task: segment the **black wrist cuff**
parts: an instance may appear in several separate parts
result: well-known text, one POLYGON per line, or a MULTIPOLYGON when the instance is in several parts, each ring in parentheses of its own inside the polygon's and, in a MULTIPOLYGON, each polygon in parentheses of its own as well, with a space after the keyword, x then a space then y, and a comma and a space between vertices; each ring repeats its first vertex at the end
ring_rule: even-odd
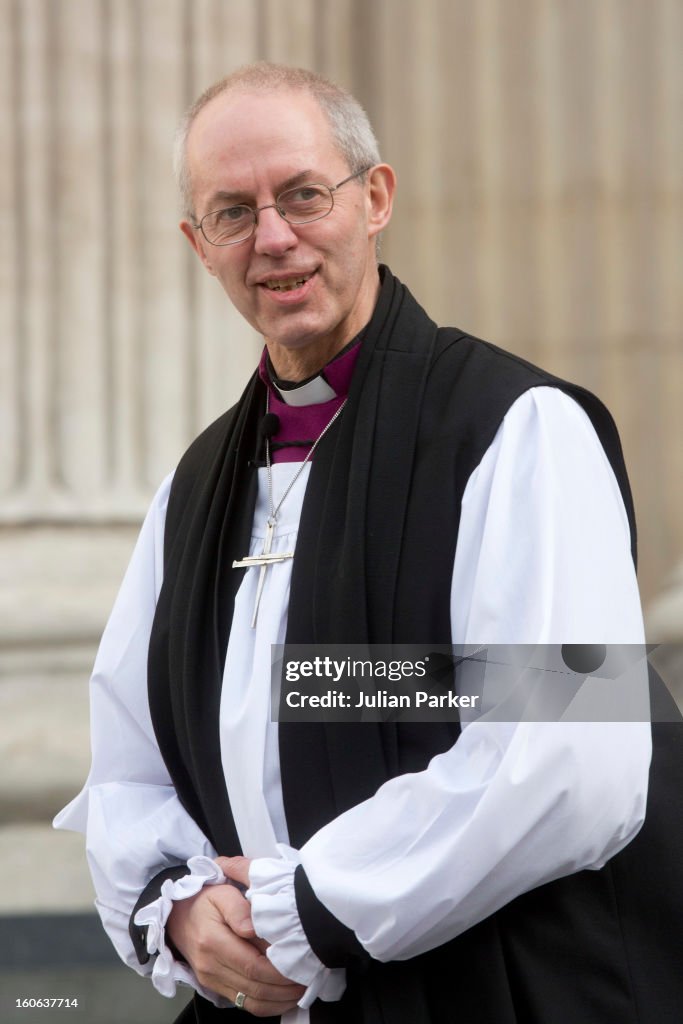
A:
POLYGON ((139 962, 142 966, 150 960, 150 955, 146 948, 148 927, 134 924, 134 918, 138 911, 156 900, 161 894, 161 889, 164 882, 169 879, 175 881, 191 872, 186 863, 165 869, 152 878, 141 894, 131 914, 129 921, 129 934, 139 962))
POLYGON ((371 957, 359 942, 354 932, 339 921, 324 905, 318 898, 312 888, 302 865, 297 865, 294 876, 295 897, 301 922, 311 947, 322 963, 329 968, 344 967, 358 968, 370 961, 371 957))

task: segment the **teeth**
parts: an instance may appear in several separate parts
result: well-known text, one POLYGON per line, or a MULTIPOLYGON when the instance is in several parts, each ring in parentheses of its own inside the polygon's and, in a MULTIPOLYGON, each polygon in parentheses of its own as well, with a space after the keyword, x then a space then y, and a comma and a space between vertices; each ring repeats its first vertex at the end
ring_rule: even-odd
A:
POLYGON ((289 291, 299 287, 305 283, 312 275, 309 275, 298 278, 294 278, 283 280, 269 280, 265 282, 266 286, 269 290, 285 291, 289 291))

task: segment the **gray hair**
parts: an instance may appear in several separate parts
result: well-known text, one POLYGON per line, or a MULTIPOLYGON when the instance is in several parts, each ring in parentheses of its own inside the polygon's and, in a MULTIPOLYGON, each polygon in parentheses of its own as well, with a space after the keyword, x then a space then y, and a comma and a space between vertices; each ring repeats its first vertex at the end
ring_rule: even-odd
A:
POLYGON ((266 62, 258 62, 238 69, 211 86, 195 101, 185 114, 177 130, 174 149, 174 169, 182 204, 183 216, 194 218, 192 188, 187 157, 187 140, 196 116, 213 98, 229 90, 240 90, 246 92, 285 90, 306 90, 318 103, 328 120, 336 144, 352 173, 365 166, 371 166, 380 162, 379 147, 365 110, 349 92, 314 71, 266 62))

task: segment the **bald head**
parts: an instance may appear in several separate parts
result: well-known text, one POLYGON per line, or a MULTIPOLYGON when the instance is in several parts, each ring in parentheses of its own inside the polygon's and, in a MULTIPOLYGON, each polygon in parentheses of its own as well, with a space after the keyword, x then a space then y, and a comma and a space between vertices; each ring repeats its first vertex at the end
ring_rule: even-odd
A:
POLYGON ((290 92, 303 91, 313 97, 320 107, 329 125, 334 143, 351 172, 380 162, 378 144, 364 109, 351 94, 317 73, 305 69, 265 62, 260 62, 240 68, 209 87, 191 106, 181 122, 176 137, 174 157, 174 167, 181 198, 183 215, 191 219, 195 217, 193 182, 188 157, 188 139, 193 125, 200 112, 217 97, 230 91, 247 93, 290 92))

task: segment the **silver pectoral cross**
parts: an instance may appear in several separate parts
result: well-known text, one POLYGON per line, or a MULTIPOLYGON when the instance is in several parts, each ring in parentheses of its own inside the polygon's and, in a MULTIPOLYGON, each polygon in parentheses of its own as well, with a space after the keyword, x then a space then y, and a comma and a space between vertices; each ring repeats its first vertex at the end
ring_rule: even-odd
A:
POLYGON ((260 555, 248 556, 240 560, 233 561, 232 568, 241 568, 260 567, 256 598, 250 627, 255 629, 259 606, 264 585, 266 572, 269 566, 293 558, 294 552, 276 553, 271 553, 271 547, 276 523, 275 519, 268 517, 266 528, 266 534, 263 549, 260 555))

